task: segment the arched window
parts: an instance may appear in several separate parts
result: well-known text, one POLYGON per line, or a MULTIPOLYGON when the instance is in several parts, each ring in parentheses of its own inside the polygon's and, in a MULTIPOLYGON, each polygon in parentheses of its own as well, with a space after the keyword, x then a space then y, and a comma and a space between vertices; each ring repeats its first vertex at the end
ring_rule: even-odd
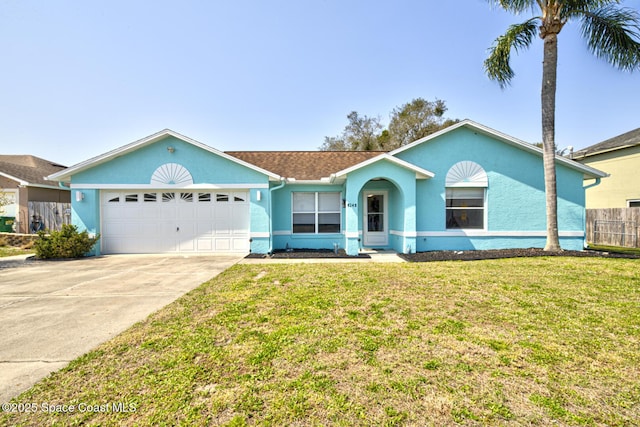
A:
POLYGON ((485 190, 488 186, 488 180, 487 175, 483 168, 475 162, 469 161, 463 161, 455 164, 450 168, 446 176, 446 229, 485 229, 485 190))

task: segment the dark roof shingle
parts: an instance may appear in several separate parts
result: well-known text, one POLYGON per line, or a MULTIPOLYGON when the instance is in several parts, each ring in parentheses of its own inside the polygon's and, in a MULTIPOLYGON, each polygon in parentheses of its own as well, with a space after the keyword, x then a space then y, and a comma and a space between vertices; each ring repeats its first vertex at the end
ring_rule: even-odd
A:
POLYGON ((328 177, 332 174, 350 167, 384 153, 380 151, 228 151, 224 153, 266 170, 277 174, 285 178, 294 178, 298 180, 318 180, 328 177))
POLYGON ((577 151, 573 155, 573 159, 575 160, 605 152, 620 149, 637 145, 640 145, 640 128, 636 129, 598 143, 577 151))
POLYGON ((46 180, 45 177, 62 170, 67 167, 32 155, 0 155, 0 172, 4 173, 33 185, 58 186, 55 181, 46 180))

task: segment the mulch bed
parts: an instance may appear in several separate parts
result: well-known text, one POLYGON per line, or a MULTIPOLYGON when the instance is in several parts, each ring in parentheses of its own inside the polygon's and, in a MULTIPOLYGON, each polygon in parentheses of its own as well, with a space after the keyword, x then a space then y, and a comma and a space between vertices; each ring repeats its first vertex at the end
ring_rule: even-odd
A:
POLYGON ((332 250, 326 249, 327 250, 304 249, 293 249, 291 250, 275 250, 271 255, 263 254, 250 254, 244 258, 259 258, 282 259, 293 259, 316 258, 351 258, 355 259, 362 258, 370 258, 370 256, 366 254, 360 254, 357 256, 353 256, 347 255, 343 248, 336 253, 332 250))
MULTIPOLYGON (((419 262, 461 260, 467 261, 476 260, 525 257, 560 256, 575 257, 594 257, 640 259, 639 255, 626 254, 598 251, 593 250, 548 252, 538 248, 521 249, 483 250, 455 251, 436 251, 422 252, 411 254, 397 254, 403 259, 410 262, 419 262)), ((294 259, 315 258, 350 258, 354 259, 363 258, 371 258, 366 254, 361 254, 357 256, 350 256, 342 249, 335 253, 331 250, 295 249, 293 250, 276 250, 272 255, 262 254, 249 254, 246 258, 294 259)))
POLYGON ((407 261, 414 262, 443 261, 452 260, 463 260, 467 261, 472 260, 499 259, 503 258, 560 256, 571 257, 594 257, 617 258, 627 258, 638 259, 640 256, 634 255, 590 250, 578 251, 573 251, 567 250, 552 252, 537 248, 528 248, 526 249, 479 250, 461 251, 437 251, 423 252, 411 254, 400 254, 398 255, 407 261))

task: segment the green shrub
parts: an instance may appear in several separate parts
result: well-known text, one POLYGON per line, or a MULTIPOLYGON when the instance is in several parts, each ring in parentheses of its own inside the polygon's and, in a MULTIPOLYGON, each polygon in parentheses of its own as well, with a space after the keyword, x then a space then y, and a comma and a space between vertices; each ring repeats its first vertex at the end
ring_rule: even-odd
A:
POLYGON ((33 245, 37 258, 43 259, 58 258, 78 258, 84 256, 89 252, 100 237, 99 234, 92 238, 86 230, 82 232, 78 232, 77 227, 73 225, 63 225, 61 231, 38 231, 39 238, 33 245))

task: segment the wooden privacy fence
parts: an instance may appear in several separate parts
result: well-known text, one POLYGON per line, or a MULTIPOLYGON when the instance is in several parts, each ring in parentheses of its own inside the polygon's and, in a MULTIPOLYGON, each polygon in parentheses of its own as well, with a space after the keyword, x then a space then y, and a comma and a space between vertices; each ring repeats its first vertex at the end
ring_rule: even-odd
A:
POLYGON ((593 244, 626 247, 640 247, 640 208, 634 208, 587 209, 586 224, 587 242, 593 244))
POLYGON ((71 203, 41 202, 28 202, 29 219, 28 220, 28 233, 35 233, 40 230, 60 230, 63 224, 70 224, 71 214, 71 203))

